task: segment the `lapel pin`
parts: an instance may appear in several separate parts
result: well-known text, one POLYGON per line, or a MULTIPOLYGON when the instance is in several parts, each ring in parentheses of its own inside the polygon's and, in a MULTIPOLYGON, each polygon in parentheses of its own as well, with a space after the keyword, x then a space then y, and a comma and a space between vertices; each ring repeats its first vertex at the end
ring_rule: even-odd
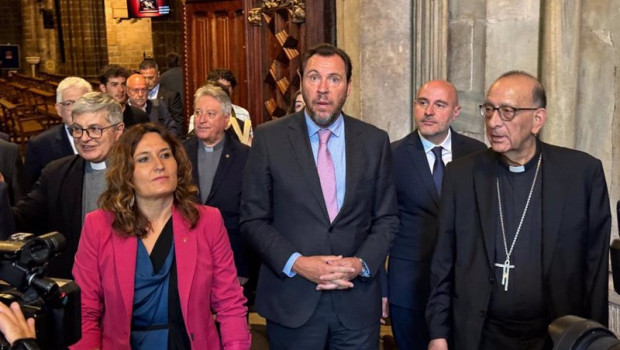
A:
POLYGON ((230 158, 230 155, 228 154, 225 155, 226 158, 230 158))

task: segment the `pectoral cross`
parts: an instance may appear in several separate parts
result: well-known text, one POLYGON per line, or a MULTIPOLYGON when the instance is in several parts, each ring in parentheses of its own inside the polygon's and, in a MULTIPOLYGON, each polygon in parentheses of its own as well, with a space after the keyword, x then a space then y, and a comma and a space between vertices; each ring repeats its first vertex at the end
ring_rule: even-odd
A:
POLYGON ((495 263, 495 266, 498 267, 502 268, 502 281, 501 283, 504 287, 504 291, 508 291, 509 274, 510 270, 510 269, 515 267, 514 265, 510 265, 510 260, 506 259, 504 263, 504 264, 495 263))

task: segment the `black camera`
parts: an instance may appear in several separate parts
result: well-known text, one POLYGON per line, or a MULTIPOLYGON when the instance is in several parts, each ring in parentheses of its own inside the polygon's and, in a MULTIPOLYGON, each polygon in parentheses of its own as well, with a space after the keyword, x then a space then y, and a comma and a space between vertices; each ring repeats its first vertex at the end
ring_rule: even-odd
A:
MULTIPOLYGON (((7 284, 0 284, 0 302, 8 305, 15 301, 19 303, 26 318, 35 318, 38 342, 43 349, 52 349, 65 348, 81 339, 81 314, 80 289, 73 281, 60 279, 48 278, 46 274, 46 267, 52 259, 60 254, 65 245, 65 237, 56 231, 39 236, 27 233, 15 233, 6 241, 0 241, 0 279, 7 284)), ((0 341, 0 350, 9 349, 9 344, 3 337, 0 341)))
MULTIPOLYGON (((548 330, 554 344, 554 350, 620 350, 620 342, 612 332, 597 322, 569 315, 558 318, 551 323, 548 330)), ((616 239, 611 244, 610 251, 614 289, 616 293, 620 294, 620 240, 616 239)), ((617 202, 617 213, 619 228, 620 226, 620 201, 617 202)))

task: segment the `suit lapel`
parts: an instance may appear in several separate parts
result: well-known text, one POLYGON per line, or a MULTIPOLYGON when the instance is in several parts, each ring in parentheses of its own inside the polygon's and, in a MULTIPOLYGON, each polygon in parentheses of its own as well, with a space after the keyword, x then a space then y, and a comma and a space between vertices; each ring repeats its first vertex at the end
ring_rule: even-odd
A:
POLYGON ((181 305, 182 313, 187 317, 189 309, 189 298, 196 267, 197 254, 198 246, 197 248, 196 232, 189 227, 188 224, 174 206, 173 209, 173 230, 175 250, 175 256, 177 269, 179 294, 181 305))
POLYGON ((296 160, 301 170, 301 174, 308 184, 309 194, 314 197, 326 218, 329 218, 323 196, 316 165, 311 148, 310 142, 303 112, 299 112, 290 116, 289 131, 289 141, 296 160))
POLYGON ((363 173, 365 166, 364 160, 366 159, 364 152, 364 141, 360 131, 354 123, 350 122, 350 117, 343 114, 344 118, 344 125, 345 147, 346 156, 345 193, 343 204, 334 220, 335 221, 339 219, 341 213, 348 209, 348 207, 356 204, 354 201, 356 200, 355 195, 359 181, 359 176, 363 173))
POLYGON ((69 191, 65 191, 64 196, 60 197, 60 201, 62 204, 60 207, 63 213, 65 222, 68 222, 75 232, 81 232, 82 222, 83 189, 85 169, 86 163, 84 159, 76 155, 72 163, 62 180, 62 183, 59 188, 64 189, 72 189, 69 191), (80 215, 76 215, 76 209, 79 214, 80 215))
POLYGON ((497 215, 497 195, 496 191, 497 169, 494 153, 491 150, 487 151, 484 163, 477 166, 474 173, 474 189, 480 223, 482 227, 482 234, 489 265, 492 271, 495 261, 495 234, 497 215))
POLYGON ((551 149, 541 142, 539 143, 542 149, 542 225, 543 272, 547 272, 550 266, 554 250, 559 234, 559 230, 563 211, 566 200, 567 188, 565 177, 569 170, 562 167, 564 163, 556 159, 552 149, 551 149))
POLYGON ((236 148, 231 139, 229 135, 225 133, 224 145, 222 151, 220 159, 214 177, 211 189, 208 197, 206 202, 210 201, 216 192, 218 188, 223 182, 227 175, 232 165, 235 156, 236 148))
POLYGON ((412 162, 413 167, 418 175, 418 177, 422 182, 425 188, 428 190, 429 194, 437 206, 439 205, 439 196, 429 167, 428 160, 418 133, 416 129, 413 133, 408 136, 407 143, 407 149, 410 155, 410 159, 412 162))
POLYGON ((117 281, 118 285, 123 292, 122 297, 123 303, 125 307, 125 316, 129 321, 131 318, 133 307, 134 289, 137 248, 137 238, 134 237, 124 238, 119 237, 116 233, 112 233, 112 243, 114 251, 115 268, 117 281))

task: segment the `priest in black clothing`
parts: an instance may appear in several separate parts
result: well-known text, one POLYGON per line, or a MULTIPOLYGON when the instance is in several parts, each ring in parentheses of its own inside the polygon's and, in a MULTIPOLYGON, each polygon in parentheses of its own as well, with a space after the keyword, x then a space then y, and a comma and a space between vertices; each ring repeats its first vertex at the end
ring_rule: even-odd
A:
POLYGON ((442 187, 439 236, 432 263, 432 289, 426 313, 431 337, 430 349, 476 349, 552 349, 552 343, 546 332, 548 324, 558 317, 569 314, 591 319, 605 325, 608 317, 608 252, 611 220, 608 193, 601 162, 585 153, 544 143, 536 138, 546 119, 546 98, 544 89, 537 79, 525 72, 511 71, 501 76, 489 89, 486 100, 480 107, 491 148, 486 152, 452 162, 447 166, 442 187))

